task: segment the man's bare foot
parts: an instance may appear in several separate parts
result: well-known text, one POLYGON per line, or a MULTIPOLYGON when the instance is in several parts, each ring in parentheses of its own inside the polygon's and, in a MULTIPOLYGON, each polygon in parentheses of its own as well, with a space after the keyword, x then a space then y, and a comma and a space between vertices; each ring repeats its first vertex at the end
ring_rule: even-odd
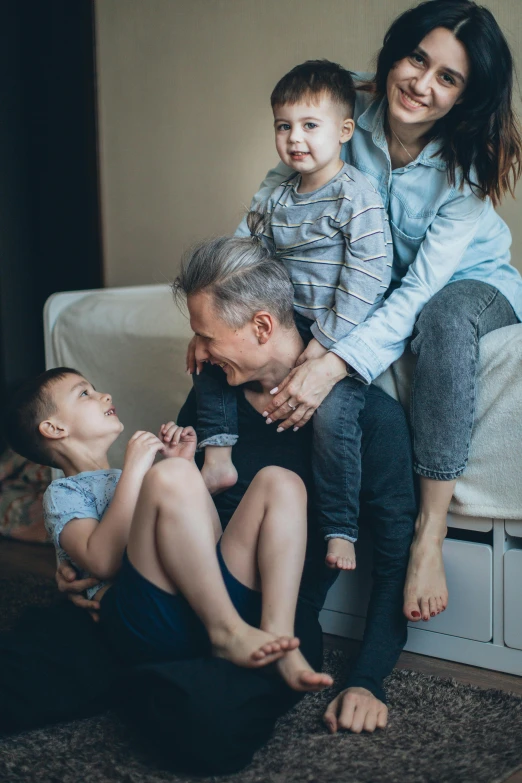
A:
POLYGON ((287 654, 276 662, 276 667, 282 677, 290 688, 297 691, 304 692, 316 692, 333 685, 333 679, 328 675, 324 673, 314 671, 310 666, 302 654, 300 650, 296 649, 287 654))
POLYGON ((214 656, 224 658, 239 666, 250 668, 257 668, 265 666, 274 662, 281 658, 291 651, 296 650, 299 645, 299 639, 292 636, 279 636, 253 627, 243 622, 232 631, 221 630, 211 635, 212 646, 214 656))
POLYGON ((442 553, 442 545, 443 539, 428 534, 424 531, 418 531, 411 546, 410 555, 404 590, 404 604, 403 611, 408 620, 416 622, 421 619, 426 621, 435 616, 446 609, 448 601, 448 595, 442 553))
POLYGON ((325 563, 329 568, 343 570, 353 570, 356 566, 356 561, 354 544, 346 539, 338 538, 330 538, 328 541, 327 554, 325 559, 325 563))
POLYGON ((216 495, 235 485, 238 479, 238 473, 231 459, 231 447, 206 447, 205 452, 205 460, 201 472, 203 479, 208 490, 211 495, 216 495))

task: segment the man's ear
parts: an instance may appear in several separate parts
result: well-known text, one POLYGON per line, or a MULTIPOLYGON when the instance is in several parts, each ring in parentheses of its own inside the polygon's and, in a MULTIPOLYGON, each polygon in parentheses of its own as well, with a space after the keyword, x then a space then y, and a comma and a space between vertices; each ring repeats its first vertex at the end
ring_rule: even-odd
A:
POLYGON ((266 311, 260 311, 254 315, 252 320, 256 337, 260 345, 263 345, 267 343, 272 335, 274 330, 274 319, 272 315, 266 311))
POLYGON ((353 135, 355 128, 355 121, 351 118, 345 118, 342 123, 340 139, 340 143, 344 143, 350 140, 353 135))
POLYGON ((49 420, 44 420, 39 424, 38 428, 41 435, 46 438, 54 440, 58 440, 67 437, 68 434, 67 429, 55 421, 49 420))

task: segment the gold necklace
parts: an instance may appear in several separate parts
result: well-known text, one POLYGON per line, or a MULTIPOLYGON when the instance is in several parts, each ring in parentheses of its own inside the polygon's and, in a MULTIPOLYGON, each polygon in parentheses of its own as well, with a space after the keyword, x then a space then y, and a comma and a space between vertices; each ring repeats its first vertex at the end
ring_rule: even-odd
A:
POLYGON ((408 150, 397 135, 391 126, 391 124, 389 124, 390 129, 393 135, 399 143, 400 145, 407 154, 413 163, 414 159, 408 150))

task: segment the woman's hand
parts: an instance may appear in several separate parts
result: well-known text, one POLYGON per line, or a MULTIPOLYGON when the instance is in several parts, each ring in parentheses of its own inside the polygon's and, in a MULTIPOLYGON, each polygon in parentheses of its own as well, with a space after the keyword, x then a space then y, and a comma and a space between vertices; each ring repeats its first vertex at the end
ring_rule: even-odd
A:
POLYGON ((95 578, 78 579, 76 571, 69 565, 65 562, 61 562, 58 567, 55 576, 55 578, 59 591, 66 594, 68 599, 77 607, 88 610, 95 623, 100 619, 98 614, 100 607, 99 601, 93 600, 89 600, 82 594, 87 589, 99 584, 99 579, 95 578))
POLYGON ((329 351, 320 344, 314 337, 309 343, 306 348, 298 358, 296 362, 296 367, 304 363, 308 360, 322 357, 329 351))
POLYGON ((193 427, 179 427, 172 421, 160 427, 159 437, 163 444, 161 452, 165 458, 172 457, 177 457, 192 461, 194 458, 197 442, 197 436, 193 427))
POLYGON ((359 687, 352 687, 343 691, 329 704, 323 717, 324 722, 332 734, 341 729, 349 730, 355 733, 368 732, 374 732, 377 727, 383 729, 387 726, 388 714, 388 708, 367 689, 359 687))
POLYGON ((299 366, 294 368, 279 386, 272 390, 270 394, 275 394, 274 400, 263 413, 269 424, 275 421, 283 420, 277 428, 278 433, 291 427, 295 430, 305 425, 336 383, 347 376, 347 367, 345 362, 335 354, 327 351, 322 357, 307 360, 299 366))

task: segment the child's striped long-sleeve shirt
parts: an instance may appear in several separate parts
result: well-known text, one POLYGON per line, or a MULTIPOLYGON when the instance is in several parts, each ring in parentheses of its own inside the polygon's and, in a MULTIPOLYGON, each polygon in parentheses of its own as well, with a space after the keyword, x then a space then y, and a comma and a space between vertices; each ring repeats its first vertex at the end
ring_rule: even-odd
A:
POLYGON ((298 312, 315 322, 312 326, 314 337, 326 348, 342 356, 342 346, 334 347, 353 327, 366 319, 379 305, 390 283, 393 257, 392 241, 386 212, 379 195, 365 177, 353 167, 345 163, 339 174, 321 188, 310 193, 299 193, 300 175, 296 174, 281 184, 272 194, 266 206, 269 223, 265 230, 265 237, 275 245, 276 256, 284 263, 294 286, 294 306, 298 312))

